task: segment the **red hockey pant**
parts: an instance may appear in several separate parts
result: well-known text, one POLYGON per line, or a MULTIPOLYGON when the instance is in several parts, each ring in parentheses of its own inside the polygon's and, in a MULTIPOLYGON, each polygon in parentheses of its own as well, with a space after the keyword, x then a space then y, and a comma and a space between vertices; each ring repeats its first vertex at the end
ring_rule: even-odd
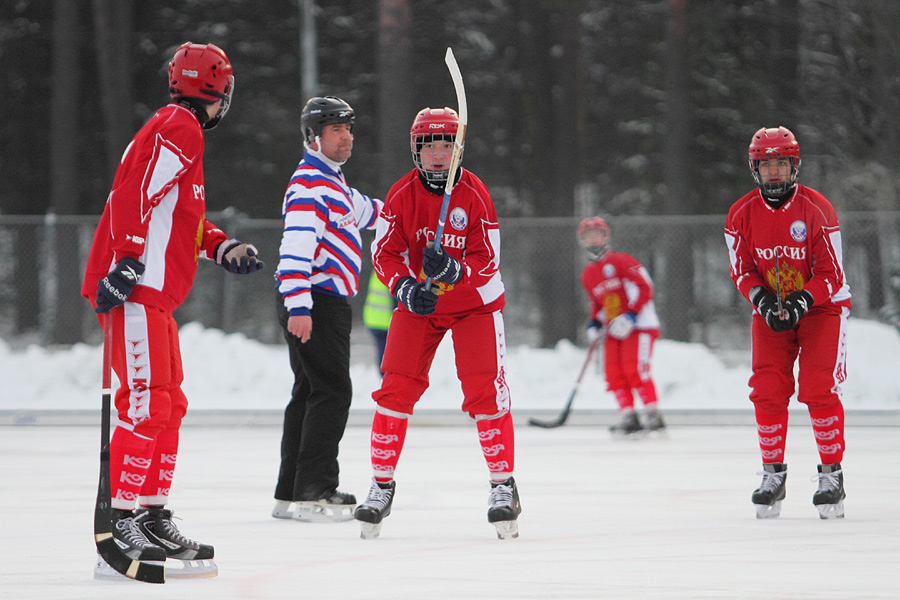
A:
POLYGON ((142 505, 161 505, 166 504, 177 458, 180 425, 187 408, 187 400, 181 389, 183 373, 177 326, 171 313, 139 304, 127 302, 122 307, 114 309, 106 315, 112 319, 112 367, 120 383, 115 396, 115 404, 119 421, 113 434, 110 445, 110 470, 113 508, 132 509, 137 501, 142 505))
MULTIPOLYGON (((477 415, 492 415, 510 410, 510 396, 506 381, 506 358, 507 351, 502 314, 498 311, 443 317, 422 317, 398 308, 393 314, 382 366, 384 373, 381 388, 372 394, 377 405, 399 413, 412 414, 415 405, 429 385, 429 373, 436 350, 447 331, 451 331, 455 355, 455 366, 464 396, 462 409, 473 418, 477 415)), ((443 369, 452 368, 442 364, 437 367, 443 369)))
POLYGON ((643 405, 648 408, 655 408, 657 403, 657 393, 651 374, 651 361, 653 346, 659 335, 659 330, 634 330, 626 339, 619 340, 607 335, 604 344, 605 375, 609 391, 615 395, 620 410, 634 410, 634 392, 638 394, 643 405))
POLYGON ((795 390, 794 365, 798 361, 798 401, 807 405, 816 439, 818 451, 823 464, 833 464, 842 461, 844 449, 844 413, 841 401, 841 385, 846 377, 846 331, 849 309, 838 307, 814 308, 801 319, 795 329, 787 332, 773 332, 756 312, 752 321, 752 375, 749 382, 751 389, 750 399, 754 404, 763 463, 785 462, 784 453, 788 420, 789 401, 795 390))

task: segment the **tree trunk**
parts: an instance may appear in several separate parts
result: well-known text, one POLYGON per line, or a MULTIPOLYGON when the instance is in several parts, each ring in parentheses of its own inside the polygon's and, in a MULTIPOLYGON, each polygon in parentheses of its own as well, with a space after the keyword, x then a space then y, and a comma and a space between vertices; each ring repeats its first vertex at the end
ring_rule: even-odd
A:
MULTIPOLYGON (((694 213, 694 199, 690 191, 689 155, 690 109, 687 90, 688 73, 686 66, 686 0, 669 0, 670 13, 666 36, 666 134, 664 145, 664 176, 667 196, 664 201, 665 213, 671 215, 694 213)), ((673 226, 663 240, 663 246, 665 268, 661 274, 662 281, 656 281, 664 336, 668 338, 681 341, 690 341, 690 318, 685 309, 694 305, 693 296, 693 253, 691 237, 673 226)))
POLYGON ((129 71, 130 67, 131 37, 133 12, 132 7, 132 0, 93 0, 93 16, 100 88, 100 102, 103 111, 104 139, 108 179, 111 185, 121 155, 132 136, 134 127, 132 86, 129 71))
MULTIPOLYGON (((379 0, 379 17, 377 57, 378 105, 378 155, 379 165, 378 182, 380 194, 386 194, 390 186, 406 172, 411 164, 409 145, 409 130, 417 109, 412 106, 411 49, 411 14, 408 0, 379 0)), ((449 73, 446 78, 450 86, 449 73)))
MULTIPOLYGON (((77 214, 79 208, 77 154, 78 117, 78 45, 76 35, 79 30, 79 3, 68 0, 56 0, 54 6, 52 89, 50 134, 52 142, 50 173, 52 185, 51 211, 59 215, 77 214)), ((80 319, 84 309, 84 303, 80 296, 81 268, 78 258, 77 228, 56 226, 49 238, 55 242, 48 248, 55 258, 57 279, 55 294, 51 306, 52 317, 49 321, 49 338, 53 343, 68 344, 81 341, 80 319)), ((54 225, 48 225, 48 234, 54 225)))

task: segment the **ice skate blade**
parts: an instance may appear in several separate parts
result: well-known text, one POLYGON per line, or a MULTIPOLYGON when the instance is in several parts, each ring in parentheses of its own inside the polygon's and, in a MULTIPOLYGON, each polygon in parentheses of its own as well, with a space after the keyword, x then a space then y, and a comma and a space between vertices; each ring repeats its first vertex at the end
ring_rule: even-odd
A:
POLYGON ((374 539, 379 537, 382 523, 370 523, 360 521, 360 535, 361 539, 374 539))
POLYGON ((353 520, 356 505, 340 505, 330 504, 324 501, 315 501, 313 502, 295 502, 295 507, 293 515, 293 519, 304 522, 338 522, 353 520))
POLYGON ((218 567, 214 560, 210 559, 206 560, 185 560, 169 558, 166 562, 166 576, 173 579, 178 578, 206 578, 218 576, 218 567))
POLYGON ((293 519, 294 517, 293 503, 291 502, 277 500, 272 512, 272 517, 279 519, 293 519))
POLYGON ((756 519, 770 519, 779 517, 781 508, 782 501, 779 500, 770 505, 760 504, 755 504, 756 512, 756 519))
POLYGON ((610 428, 610 433, 613 439, 620 440, 637 440, 642 439, 647 436, 646 430, 642 429, 634 432, 629 433, 623 432, 613 427, 610 428))
POLYGON ((824 504, 816 505, 820 518, 824 520, 844 518, 844 504, 842 500, 835 504, 824 504))
MULTIPOLYGON (((94 569, 94 579, 99 580, 129 580, 130 578, 116 571, 98 554, 96 558, 94 569)), ((164 562, 158 561, 144 561, 143 564, 154 565, 161 567, 164 567, 164 562)), ((168 576, 168 571, 166 573, 168 576)))
POLYGON ((511 520, 509 521, 499 521, 492 523, 496 529, 498 539, 514 539, 519 537, 518 526, 516 520, 511 520))

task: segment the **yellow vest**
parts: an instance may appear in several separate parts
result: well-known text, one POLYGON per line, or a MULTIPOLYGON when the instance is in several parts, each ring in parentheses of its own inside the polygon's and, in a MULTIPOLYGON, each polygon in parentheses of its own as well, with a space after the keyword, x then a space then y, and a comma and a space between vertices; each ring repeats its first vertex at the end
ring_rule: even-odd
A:
POLYGON ((388 289, 377 277, 373 270, 370 278, 366 297, 363 310, 363 318, 365 326, 369 329, 373 329, 386 331, 389 326, 392 313, 395 307, 396 303, 394 298, 388 289))

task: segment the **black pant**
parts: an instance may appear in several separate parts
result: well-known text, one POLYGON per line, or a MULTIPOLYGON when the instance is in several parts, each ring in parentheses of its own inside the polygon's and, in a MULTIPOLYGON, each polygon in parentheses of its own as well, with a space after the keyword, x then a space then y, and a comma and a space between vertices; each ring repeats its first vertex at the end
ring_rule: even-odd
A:
POLYGON ((319 499, 330 495, 339 485, 338 447, 347 423, 352 394, 352 389, 349 371, 351 322, 351 308, 347 299, 314 292, 311 314, 313 324, 311 338, 304 344, 287 330, 288 313, 278 295, 279 318, 289 350, 290 364, 295 376, 291 399, 285 410, 281 451, 281 463, 275 494, 275 499, 291 501, 319 499))

